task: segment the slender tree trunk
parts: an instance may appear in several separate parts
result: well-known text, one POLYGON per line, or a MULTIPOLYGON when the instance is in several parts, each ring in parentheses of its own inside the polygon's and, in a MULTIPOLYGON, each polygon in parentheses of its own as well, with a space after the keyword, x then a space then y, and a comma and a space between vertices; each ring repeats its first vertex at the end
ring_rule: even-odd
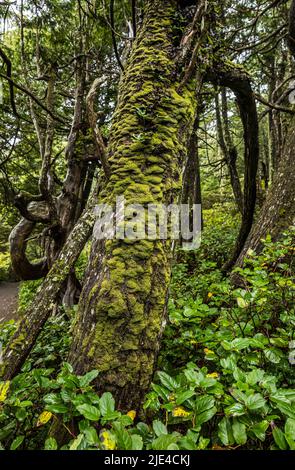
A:
MULTIPOLYGON (((197 132, 199 124, 198 116, 195 121, 188 147, 188 154, 183 176, 183 180, 182 199, 183 204, 189 204, 191 208, 194 205, 202 205, 201 177, 200 172, 200 165, 198 143, 198 139, 197 132)), ((193 224, 191 219, 190 224, 190 229, 193 230, 193 224)))
MULTIPOLYGON (((150 383, 159 349, 161 336, 165 323, 165 311, 170 278, 171 240, 125 240, 94 240, 85 282, 81 297, 70 359, 76 373, 81 374, 93 368, 98 369, 100 373, 96 381, 97 392, 108 390, 113 393, 120 408, 125 410, 139 407, 150 383)), ((178 202, 182 188, 181 174, 195 113, 195 83, 184 83, 180 92, 177 80, 177 65, 174 60, 173 27, 177 19, 177 2, 169 0, 148 0, 145 6, 144 22, 137 36, 121 82, 118 103, 113 122, 109 147, 111 177, 99 202, 114 206, 117 196, 124 196, 127 204, 142 204, 146 211, 147 204, 169 204, 178 202)))
POLYGON ((233 144, 230 134, 229 128, 228 117, 227 100, 226 95, 226 91, 224 88, 222 91, 222 111, 221 113, 218 93, 216 91, 215 100, 216 116, 216 120, 219 143, 221 149, 228 168, 229 175, 233 193, 237 207, 242 215, 243 211, 243 195, 242 191, 239 177, 236 164, 238 155, 237 150, 233 144))

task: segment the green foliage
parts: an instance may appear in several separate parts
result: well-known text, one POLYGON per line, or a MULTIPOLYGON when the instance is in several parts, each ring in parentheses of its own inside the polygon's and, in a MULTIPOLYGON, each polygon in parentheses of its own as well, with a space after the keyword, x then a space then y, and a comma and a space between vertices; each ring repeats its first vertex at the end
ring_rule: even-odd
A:
MULTIPOLYGON (((48 437, 49 428, 56 419, 69 435, 62 449, 113 449, 132 450, 145 449, 172 450, 176 449, 193 450, 209 448, 294 449, 295 397, 294 389, 295 373, 289 362, 292 352, 290 348, 295 324, 292 231, 275 244, 268 237, 263 251, 260 256, 250 253, 244 269, 238 271, 245 284, 245 288, 234 288, 208 256, 210 252, 210 235, 195 257, 196 271, 191 273, 191 264, 184 262, 175 266, 169 310, 170 321, 165 333, 164 345, 155 379, 143 405, 148 417, 143 421, 138 420, 137 409, 124 414, 117 410, 112 395, 107 392, 99 397, 94 391, 93 385, 98 374, 95 370, 77 377, 69 364, 64 362, 59 372, 59 366, 66 357, 70 341, 68 320, 63 315, 50 318, 22 371, 9 385, 0 413, 0 443, 6 449, 31 449, 42 448, 54 450, 60 447, 53 436, 48 437)), ((16 327, 12 321, 0 328, 0 339, 5 345, 16 327)), ((34 293, 35 283, 24 283, 22 288, 28 302, 34 293)))
POLYGON ((10 259, 9 253, 5 252, 6 253, 1 253, 0 251, 0 281, 3 281, 8 279, 9 277, 10 259))
POLYGON ((38 280, 22 282, 20 286, 19 293, 19 299, 18 304, 20 313, 24 312, 28 307, 32 301, 33 301, 36 294, 43 281, 43 279, 38 280))

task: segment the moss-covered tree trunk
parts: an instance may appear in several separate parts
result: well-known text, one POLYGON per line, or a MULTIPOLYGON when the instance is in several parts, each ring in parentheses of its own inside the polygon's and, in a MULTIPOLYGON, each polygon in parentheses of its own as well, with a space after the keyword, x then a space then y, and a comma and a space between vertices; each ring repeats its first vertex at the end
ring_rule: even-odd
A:
MULTIPOLYGON (((179 89, 175 41, 178 2, 170 0, 146 1, 143 24, 136 39, 121 82, 117 106, 111 131, 109 154, 111 175, 99 202, 114 205, 117 196, 124 196, 127 204, 169 204, 178 202, 182 186, 181 173, 196 108, 195 90, 196 84, 191 79, 179 89)), ((82 292, 70 360, 78 374, 93 368, 100 370, 96 385, 98 391, 110 390, 114 394, 118 406, 124 409, 138 408, 150 384, 165 322, 165 310, 170 277, 171 241, 157 240, 94 240, 84 288, 82 292)))

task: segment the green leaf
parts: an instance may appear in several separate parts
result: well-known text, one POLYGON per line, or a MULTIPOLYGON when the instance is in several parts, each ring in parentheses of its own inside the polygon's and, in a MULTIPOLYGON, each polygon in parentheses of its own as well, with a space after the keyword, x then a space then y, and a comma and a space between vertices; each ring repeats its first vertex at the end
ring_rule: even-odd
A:
POLYGON ((156 420, 154 421, 153 422, 153 427, 154 433, 158 436, 165 434, 168 434, 168 431, 165 425, 161 421, 157 420, 156 420))
POLYGON ((177 393, 176 401, 176 405, 180 405, 190 398, 195 395, 195 392, 192 390, 188 390, 178 394, 177 393))
POLYGON ((256 394, 248 396, 245 402, 246 407, 250 410, 256 410, 265 406, 266 402, 262 395, 260 394, 256 394))
POLYGON ((195 411, 196 415, 198 415, 214 407, 215 403, 215 401, 213 397, 209 396, 204 396, 196 399, 195 406, 195 411))
POLYGON ((218 436, 221 442, 226 446, 228 446, 234 444, 234 440, 232 428, 230 421, 228 418, 225 417, 219 422, 218 427, 218 436))
POLYGON ((285 415, 292 419, 295 419, 295 407, 294 405, 290 405, 286 403, 282 402, 276 402, 276 407, 285 415))
POLYGON ((281 429, 277 428, 279 427, 274 427, 274 428, 272 431, 273 436, 276 444, 279 448, 281 450, 287 450, 288 448, 288 447, 284 434, 281 429))
POLYGON ((232 349, 237 350, 242 350, 248 348, 250 344, 250 340, 246 338, 235 338, 231 343, 231 345, 232 349))
POLYGON ((265 442, 265 433, 269 426, 269 422, 265 420, 262 421, 252 426, 251 430, 257 438, 263 442, 264 440, 265 442))
POLYGON ((232 424, 233 435, 236 443, 240 445, 244 445, 247 441, 247 437, 246 428, 245 424, 242 423, 235 419, 234 418, 233 426, 232 424))
POLYGON ((248 307, 249 305, 249 304, 244 298, 240 297, 238 297, 237 300, 238 307, 244 309, 248 307))
POLYGON ((137 434, 133 434, 132 436, 131 434, 132 446, 132 450, 142 450, 143 448, 143 442, 142 437, 137 434))
POLYGON ((20 421, 24 421, 28 414, 26 410, 23 408, 19 408, 16 412, 15 414, 16 418, 20 421))
POLYGON ((113 413, 115 409, 115 401, 111 393, 110 392, 106 392, 101 396, 100 401, 100 409, 102 416, 113 413))
POLYGON ((168 450, 172 450, 176 451, 174 450, 179 450, 179 448, 177 444, 175 443, 173 443, 169 445, 167 449, 168 450))
POLYGON ((11 450, 16 450, 23 442, 25 438, 25 436, 23 435, 16 437, 11 444, 10 449, 11 450))
POLYGON ((176 380, 164 372, 158 372, 158 375, 161 382, 167 389, 171 391, 175 391, 179 386, 176 380))
POLYGON ((215 407, 213 407, 208 410, 207 410, 200 414, 195 417, 195 424, 197 427, 204 423, 209 421, 216 413, 217 412, 217 408, 215 407))
POLYGON ((45 444, 45 450, 57 450, 58 448, 58 446, 56 440, 52 437, 50 437, 46 439, 45 444))
POLYGON ((254 385, 261 381, 263 378, 265 374, 265 373, 263 370, 259 369, 255 369, 248 373, 246 377, 246 382, 250 385, 254 385))
POLYGON ((285 428, 284 429, 285 433, 285 437, 288 443, 291 450, 295 450, 295 420, 290 418, 288 418, 285 424, 285 428))
POLYGON ((85 376, 79 377, 79 382, 81 387, 83 388, 90 384, 98 375, 100 373, 96 370, 92 370, 84 375, 85 376))
POLYGON ((118 431, 116 432, 116 436, 118 444, 118 448, 121 450, 132 450, 132 444, 133 442, 130 434, 126 429, 122 428, 118 431))
POLYGON ((170 435, 166 434, 168 435, 162 435, 160 436, 152 442, 152 449, 157 450, 168 450, 169 446, 176 443, 178 438, 174 435, 170 435))
POLYGON ((68 408, 65 404, 61 403, 57 404, 51 405, 46 405, 46 410, 49 411, 53 413, 60 414, 64 414, 68 412, 68 408))
POLYGON ((263 351, 266 358, 272 363, 276 364, 280 363, 281 359, 281 357, 279 353, 275 350, 273 349, 266 349, 263 351))
POLYGON ((226 415, 232 416, 234 417, 241 416, 245 414, 245 408, 243 404, 237 402, 227 407, 225 410, 226 415))
POLYGON ((94 445, 99 443, 99 440, 96 429, 93 427, 88 427, 83 430, 87 441, 90 445, 94 445))
POLYGON ((100 417, 100 413, 99 409, 91 405, 86 404, 82 404, 82 405, 77 406, 77 410, 87 419, 93 421, 98 421, 99 417, 100 417))

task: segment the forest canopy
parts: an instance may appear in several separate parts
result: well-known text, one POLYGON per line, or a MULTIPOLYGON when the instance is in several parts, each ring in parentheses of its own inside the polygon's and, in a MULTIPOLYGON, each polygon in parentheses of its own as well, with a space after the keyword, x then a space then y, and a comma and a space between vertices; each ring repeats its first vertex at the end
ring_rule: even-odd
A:
POLYGON ((0 449, 11 450, 295 450, 295 320, 294 301, 295 83, 295 0, 196 0, 5 0, 0 2, 0 341, 0 449), (181 216, 181 232, 172 237, 174 207, 181 216))

